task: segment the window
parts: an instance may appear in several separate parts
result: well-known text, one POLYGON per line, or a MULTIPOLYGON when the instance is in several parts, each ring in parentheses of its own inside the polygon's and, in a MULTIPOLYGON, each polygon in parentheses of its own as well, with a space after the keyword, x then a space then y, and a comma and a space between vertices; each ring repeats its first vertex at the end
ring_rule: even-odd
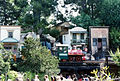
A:
POLYGON ((84 39, 84 33, 81 33, 81 39, 84 39))
POLYGON ((73 33, 73 39, 76 39, 76 35, 77 34, 73 33))
POLYGON ((13 32, 8 32, 8 38, 13 38, 13 32))
POLYGON ((12 49, 12 47, 8 46, 9 47, 3 47, 8 50, 12 49))
POLYGON ((106 46, 107 45, 107 41, 106 38, 102 38, 102 46, 106 46))
POLYGON ((93 46, 97 46, 97 38, 93 38, 93 46))
POLYGON ((76 36, 76 35, 77 34, 73 33, 73 37, 72 42, 75 43, 77 42, 76 38, 77 40, 76 36))

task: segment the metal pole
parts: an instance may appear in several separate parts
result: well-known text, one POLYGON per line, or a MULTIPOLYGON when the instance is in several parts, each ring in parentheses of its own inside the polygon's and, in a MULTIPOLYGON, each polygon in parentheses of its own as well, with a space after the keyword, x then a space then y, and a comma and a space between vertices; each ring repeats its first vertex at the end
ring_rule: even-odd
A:
MULTIPOLYGON (((108 68, 108 56, 106 56, 106 65, 108 68)), ((107 73, 108 75, 108 71, 107 69, 107 73)))
POLYGON ((5 73, 5 81, 7 81, 7 73, 5 73))

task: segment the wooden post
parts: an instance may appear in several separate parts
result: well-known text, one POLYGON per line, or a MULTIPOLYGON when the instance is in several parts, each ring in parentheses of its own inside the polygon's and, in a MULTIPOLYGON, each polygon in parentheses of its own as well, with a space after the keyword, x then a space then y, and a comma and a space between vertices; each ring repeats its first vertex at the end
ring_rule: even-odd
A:
MULTIPOLYGON (((106 56, 106 65, 108 68, 108 56, 106 56)), ((108 75, 108 71, 107 69, 107 73, 108 75)))

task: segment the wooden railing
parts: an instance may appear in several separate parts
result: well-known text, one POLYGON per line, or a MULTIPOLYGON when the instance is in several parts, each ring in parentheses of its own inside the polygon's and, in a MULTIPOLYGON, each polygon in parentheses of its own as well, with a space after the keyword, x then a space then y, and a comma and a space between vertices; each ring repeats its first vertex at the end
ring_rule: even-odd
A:
POLYGON ((78 43, 78 45, 82 43, 87 43, 86 39, 72 39, 71 42, 72 45, 77 45, 78 43))

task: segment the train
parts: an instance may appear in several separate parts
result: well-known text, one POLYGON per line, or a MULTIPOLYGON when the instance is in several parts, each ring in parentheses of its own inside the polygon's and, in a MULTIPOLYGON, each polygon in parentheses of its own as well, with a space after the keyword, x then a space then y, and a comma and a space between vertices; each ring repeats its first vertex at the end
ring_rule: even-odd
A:
POLYGON ((77 62, 89 60, 88 59, 87 55, 86 57, 87 53, 87 48, 84 48, 84 50, 78 49, 74 46, 71 50, 69 48, 68 50, 68 45, 66 44, 58 44, 56 45, 57 49, 57 55, 59 59, 59 60, 64 62, 65 61, 71 61, 69 62, 76 61, 77 62))

